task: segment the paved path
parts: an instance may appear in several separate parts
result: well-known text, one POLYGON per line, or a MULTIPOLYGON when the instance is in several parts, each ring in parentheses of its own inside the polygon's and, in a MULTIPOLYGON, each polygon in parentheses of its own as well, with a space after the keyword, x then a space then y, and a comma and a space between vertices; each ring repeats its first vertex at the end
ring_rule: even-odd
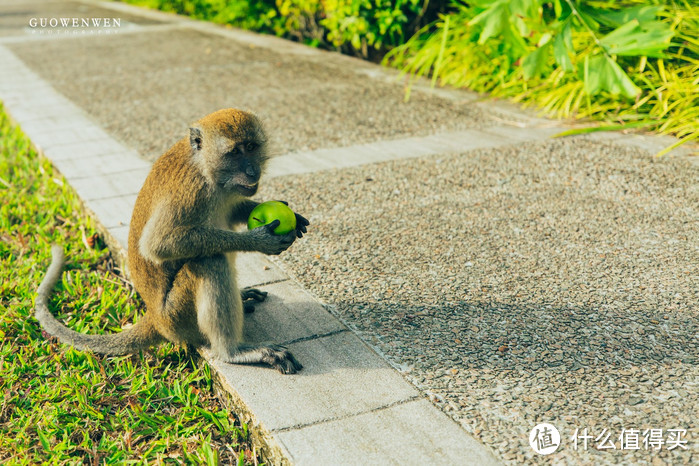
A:
POLYGON ((0 4, 0 96, 7 110, 66 177, 98 219, 115 250, 125 247, 132 204, 153 159, 184 134, 188 123, 216 109, 231 106, 256 111, 267 124, 276 152, 259 199, 284 198, 313 222, 309 234, 273 262, 259 255, 241 255, 241 279, 269 290, 272 298, 247 321, 249 339, 285 341, 306 367, 298 376, 282 376, 271 370, 213 363, 231 402, 249 419, 272 462, 290 460, 299 464, 472 464, 537 462, 671 464, 696 463, 698 406, 699 168, 681 153, 661 159, 651 157, 668 139, 615 134, 550 141, 561 125, 519 113, 506 105, 480 101, 470 94, 416 88, 409 103, 402 102, 403 87, 395 73, 363 62, 279 40, 113 3, 11 0, 0 4), (119 28, 76 33, 27 27, 31 17, 117 17, 119 28), (561 431, 561 447, 549 457, 537 456, 528 444, 529 431, 539 422, 551 422, 561 431), (659 452, 644 449, 642 434, 647 428, 663 429, 664 440, 672 442, 672 429, 686 429, 687 451, 667 445, 659 452), (640 450, 620 450, 622 429, 640 429, 640 450), (595 436, 586 451, 569 440, 577 428, 595 436), (595 449, 608 432, 617 450, 595 449))

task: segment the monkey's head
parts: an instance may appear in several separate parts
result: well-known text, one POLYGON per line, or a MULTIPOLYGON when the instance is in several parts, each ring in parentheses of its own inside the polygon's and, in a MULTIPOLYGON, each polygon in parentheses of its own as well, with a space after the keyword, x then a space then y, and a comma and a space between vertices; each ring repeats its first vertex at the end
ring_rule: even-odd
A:
POLYGON ((227 193, 251 196, 257 192, 259 180, 267 159, 266 151, 267 139, 260 122, 253 114, 235 109, 223 109, 208 115, 192 125, 189 138, 193 159, 199 166, 208 183, 221 188, 227 193))

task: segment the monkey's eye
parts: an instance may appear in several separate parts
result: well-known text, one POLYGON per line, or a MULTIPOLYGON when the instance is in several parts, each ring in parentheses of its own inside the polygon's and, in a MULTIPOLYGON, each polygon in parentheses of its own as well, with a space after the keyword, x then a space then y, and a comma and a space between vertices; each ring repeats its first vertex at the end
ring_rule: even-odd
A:
POLYGON ((247 142, 245 146, 246 151, 251 152, 257 149, 258 145, 254 142, 247 142))

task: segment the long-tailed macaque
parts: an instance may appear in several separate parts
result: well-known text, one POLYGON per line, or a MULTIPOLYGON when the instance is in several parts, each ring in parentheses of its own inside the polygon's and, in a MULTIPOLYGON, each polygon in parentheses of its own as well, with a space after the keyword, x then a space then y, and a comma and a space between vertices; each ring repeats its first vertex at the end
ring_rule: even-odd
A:
POLYGON ((256 193, 266 160, 266 136, 258 119, 253 114, 233 109, 224 109, 204 117, 191 127, 188 136, 179 141, 155 162, 136 200, 129 233, 128 258, 132 282, 146 304, 146 314, 132 327, 112 335, 86 335, 71 330, 57 320, 48 310, 48 298, 61 273, 64 260, 62 247, 53 246, 53 260, 39 288, 36 304, 36 317, 47 332, 78 349, 113 355, 130 354, 167 340, 174 343, 209 347, 215 358, 232 363, 264 363, 288 374, 299 370, 303 367, 288 350, 276 345, 247 345, 242 342, 244 306, 243 298, 263 300, 266 294, 254 289, 239 290, 236 280, 235 255, 236 251, 257 251, 267 254, 279 254, 289 248, 297 237, 302 237, 309 222, 297 213, 297 229, 285 235, 275 235, 273 231, 279 221, 247 231, 232 231, 233 224, 245 221, 257 203, 248 198, 256 193))

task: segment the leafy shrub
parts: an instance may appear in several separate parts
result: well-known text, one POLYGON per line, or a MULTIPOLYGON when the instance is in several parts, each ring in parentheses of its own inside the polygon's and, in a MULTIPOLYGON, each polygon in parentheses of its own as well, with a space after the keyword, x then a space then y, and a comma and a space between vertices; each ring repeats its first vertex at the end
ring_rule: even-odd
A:
POLYGON ((381 0, 327 0, 323 2, 325 17, 320 23, 327 31, 327 39, 336 47, 344 51, 357 52, 362 56, 366 58, 382 55, 388 49, 401 44, 410 36, 416 32, 414 26, 420 19, 425 12, 423 4, 429 3, 421 0, 399 0, 395 1, 381 0))
POLYGON ((277 26, 275 30, 275 34, 282 37, 292 38, 300 42, 315 46, 321 46, 325 44, 325 31, 320 22, 323 16, 321 3, 316 0, 276 0, 276 7, 282 20, 278 22, 277 26))
POLYGON ((628 125, 652 127, 661 131, 675 133, 685 142, 699 137, 699 40, 699 8, 686 3, 632 0, 624 2, 603 1, 591 2, 568 0, 478 0, 468 2, 458 1, 453 4, 454 10, 422 30, 405 44, 390 52, 384 61, 415 76, 432 75, 433 84, 450 85, 512 98, 517 101, 538 106, 548 113, 561 117, 591 117, 628 125))
POLYGON ((379 59, 391 48, 403 43, 423 26, 437 18, 437 14, 445 8, 447 1, 411 0, 323 0, 249 0, 232 2, 227 0, 122 0, 127 2, 186 15, 215 22, 277 35, 315 46, 336 49, 346 53, 369 59, 379 59))
POLYGON ((124 2, 189 16, 195 18, 225 24, 230 24, 246 29, 269 33, 274 32, 279 21, 279 16, 275 0, 250 0, 240 1, 218 0, 120 0, 124 2))

